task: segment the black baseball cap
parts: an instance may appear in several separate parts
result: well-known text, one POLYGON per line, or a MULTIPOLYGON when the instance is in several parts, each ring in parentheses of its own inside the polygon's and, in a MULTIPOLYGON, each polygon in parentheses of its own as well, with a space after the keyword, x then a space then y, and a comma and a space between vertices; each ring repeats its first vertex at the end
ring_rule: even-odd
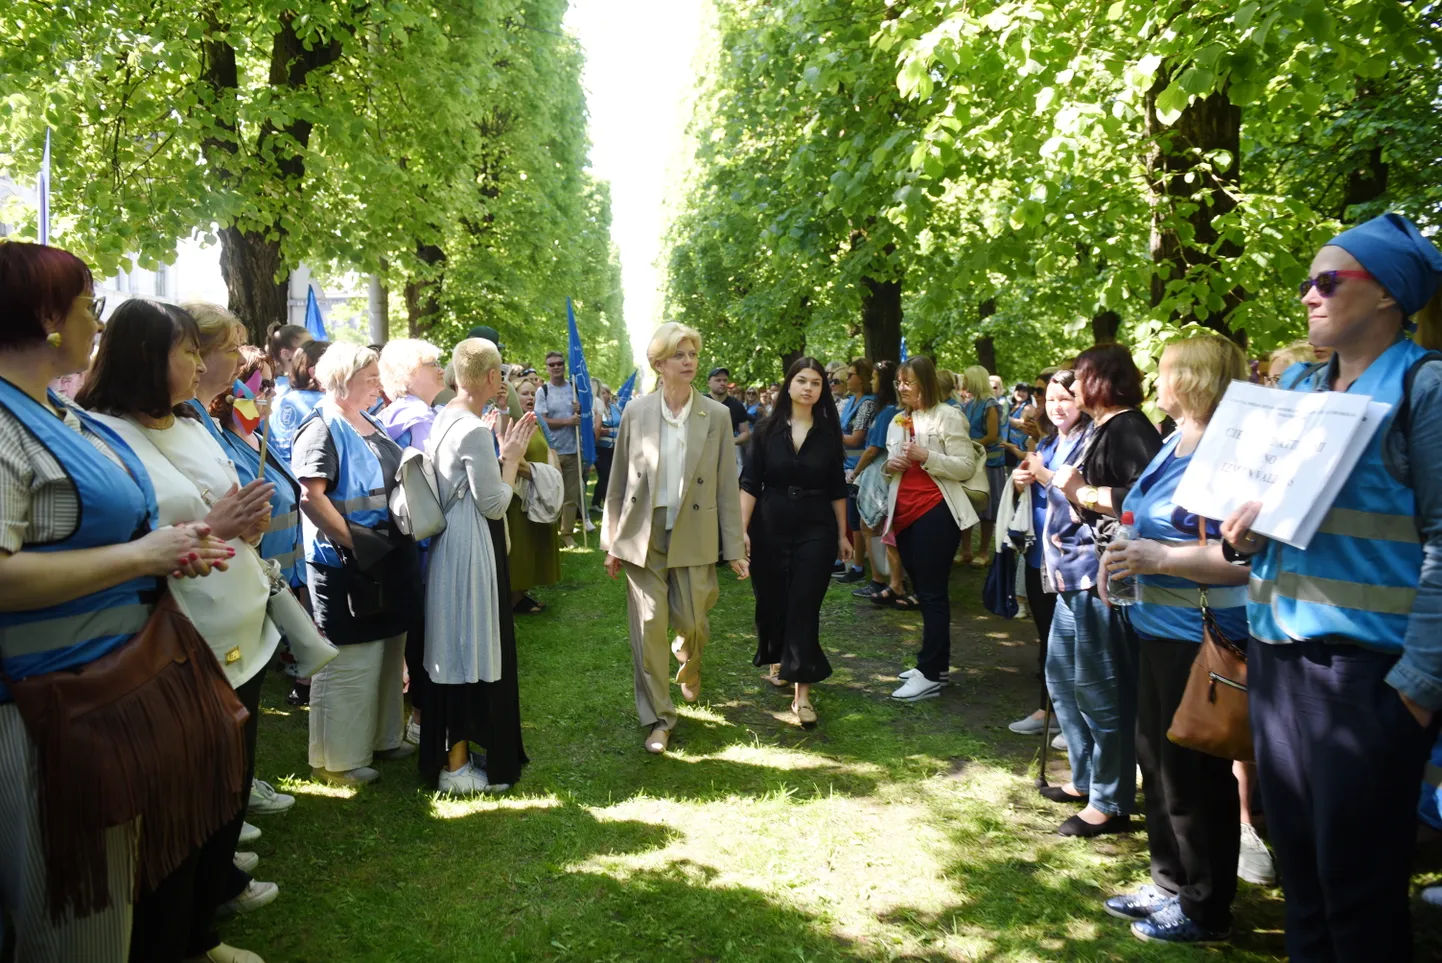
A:
POLYGON ((729 379, 730 375, 729 369, 725 367, 718 367, 711 370, 708 376, 708 380, 722 374, 726 375, 729 379))
POLYGON ((466 338, 478 338, 488 340, 496 344, 498 349, 503 349, 504 347, 500 342, 498 333, 494 327, 481 325, 470 328, 466 338))

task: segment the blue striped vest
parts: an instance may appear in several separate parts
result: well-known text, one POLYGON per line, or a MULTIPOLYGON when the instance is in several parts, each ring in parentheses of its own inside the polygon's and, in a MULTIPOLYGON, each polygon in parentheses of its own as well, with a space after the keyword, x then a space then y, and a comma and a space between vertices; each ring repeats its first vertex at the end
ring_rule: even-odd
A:
MULTIPOLYGON (((299 484, 286 464, 278 459, 272 449, 267 456, 265 479, 276 486, 272 499, 272 519, 259 545, 261 557, 278 562, 290 586, 305 584, 304 553, 299 507, 299 484)), ((259 471, 259 453, 253 449, 236 433, 228 429, 222 433, 222 443, 237 471, 241 484, 245 485, 256 479, 259 471)))
MULTIPOLYGON (((116 434, 84 413, 76 412, 86 430, 102 438, 127 467, 119 468, 47 409, 8 382, 0 378, 0 401, 58 462, 74 486, 80 508, 77 531, 59 542, 24 545, 24 551, 67 551, 126 543, 150 533, 152 519, 158 517, 155 494, 142 463, 116 434)), ((159 588, 155 577, 141 577, 60 604, 39 609, 0 613, 0 654, 7 675, 17 679, 88 664, 118 648, 145 626, 159 588)), ((0 683, 0 702, 10 702, 9 689, 0 683)), ((51 403, 59 410, 63 403, 52 394, 51 403)))
MULTIPOLYGON (((1415 520, 1416 502, 1414 491, 1395 480, 1385 466, 1383 448, 1391 423, 1390 415, 1375 433, 1305 552, 1272 540, 1253 562, 1247 611, 1253 637, 1273 643, 1329 638, 1400 653, 1420 575, 1423 551, 1415 520)), ((1396 407, 1401 400, 1407 371, 1427 351, 1409 340, 1402 338, 1373 362, 1348 390, 1396 407)), ((1326 390, 1330 365, 1309 374, 1295 367, 1304 377, 1287 386, 1300 391, 1326 390)))
MULTIPOLYGON (((390 519, 385 481, 380 461, 359 433, 354 430, 337 407, 325 402, 310 415, 325 422, 336 450, 338 464, 335 484, 327 496, 338 512, 349 521, 366 528, 376 528, 390 519)), ((306 560, 310 563, 338 568, 344 565, 339 551, 329 538, 306 517, 302 518, 306 560)), ((366 415, 383 435, 386 430, 373 417, 366 415)))

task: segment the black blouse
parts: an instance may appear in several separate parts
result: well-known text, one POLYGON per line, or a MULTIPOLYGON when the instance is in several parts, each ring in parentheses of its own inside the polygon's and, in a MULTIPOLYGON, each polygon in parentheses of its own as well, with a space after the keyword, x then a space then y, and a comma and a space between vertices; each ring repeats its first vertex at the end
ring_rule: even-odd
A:
MULTIPOLYGON (((1095 487, 1112 489, 1111 504, 1121 506, 1130 489, 1161 448, 1162 439, 1156 428, 1140 410, 1128 409, 1113 416, 1100 426, 1093 428, 1092 436, 1081 464, 1081 471, 1087 484, 1095 487)), ((1099 550, 1111 541, 1112 532, 1119 523, 1117 518, 1083 510, 1081 514, 1084 520, 1093 527, 1099 550)))
POLYGON ((840 436, 828 438, 820 425, 813 424, 799 451, 793 449, 789 426, 779 426, 779 430, 767 433, 764 441, 757 435, 753 435, 740 481, 741 488, 759 500, 766 491, 785 494, 794 489, 804 492, 823 492, 829 501, 846 499, 847 493, 844 472, 844 455, 840 436))

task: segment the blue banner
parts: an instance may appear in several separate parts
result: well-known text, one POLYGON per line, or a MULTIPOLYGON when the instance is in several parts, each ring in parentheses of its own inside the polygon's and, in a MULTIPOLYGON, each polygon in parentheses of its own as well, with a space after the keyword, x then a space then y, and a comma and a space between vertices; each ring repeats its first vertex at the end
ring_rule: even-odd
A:
POLYGON ((905 336, 902 336, 900 343, 900 350, 899 361, 905 363, 908 359, 908 353, 907 344, 905 336))
POLYGON ((638 371, 634 370, 628 378, 623 384, 617 393, 615 398, 615 402, 619 410, 623 411, 633 394, 637 383, 638 371))
POLYGON ((593 464, 596 459, 596 451, 593 420, 593 395, 587 366, 584 356, 571 299, 567 297, 567 314, 569 337, 569 368, 577 402, 580 406, 580 439, 583 464, 593 464))
POLYGON ((329 341, 324 322, 313 287, 308 285, 305 321, 305 327, 316 341, 329 341))

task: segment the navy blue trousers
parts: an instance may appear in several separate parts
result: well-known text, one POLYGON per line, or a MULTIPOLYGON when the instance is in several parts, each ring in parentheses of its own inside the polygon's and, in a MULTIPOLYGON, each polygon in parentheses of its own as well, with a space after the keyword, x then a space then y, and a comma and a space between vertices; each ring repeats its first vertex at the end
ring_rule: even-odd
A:
POLYGON ((1292 963, 1369 963, 1412 960, 1409 884, 1417 821, 1415 815, 1420 782, 1434 734, 1418 724, 1385 678, 1398 656, 1354 646, 1313 641, 1274 646, 1252 639, 1249 650, 1249 701, 1260 787, 1285 896, 1287 952, 1292 963))

